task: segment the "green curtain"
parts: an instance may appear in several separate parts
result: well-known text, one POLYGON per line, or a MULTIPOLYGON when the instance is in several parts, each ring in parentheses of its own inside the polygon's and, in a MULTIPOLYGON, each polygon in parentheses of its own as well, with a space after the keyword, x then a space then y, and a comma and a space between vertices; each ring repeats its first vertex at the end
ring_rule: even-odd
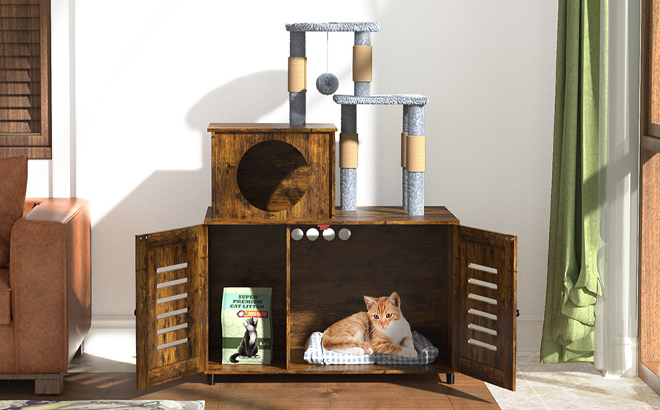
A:
POLYGON ((593 361, 595 310, 596 299, 601 293, 597 267, 597 256, 600 245, 599 226, 600 221, 599 202, 599 82, 600 60, 600 0, 559 0, 553 156, 548 264, 545 313, 541 346, 541 363, 552 363, 583 361, 593 361))

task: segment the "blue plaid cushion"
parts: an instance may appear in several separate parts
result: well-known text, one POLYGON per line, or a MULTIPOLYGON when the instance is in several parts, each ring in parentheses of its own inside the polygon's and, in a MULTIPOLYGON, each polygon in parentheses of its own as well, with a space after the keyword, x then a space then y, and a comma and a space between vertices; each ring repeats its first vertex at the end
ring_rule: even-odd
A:
POLYGON ((409 358, 397 355, 378 353, 368 354, 358 356, 354 355, 337 353, 333 351, 322 348, 322 332, 315 332, 308 338, 304 355, 304 359, 307 363, 314 364, 402 364, 407 365, 430 364, 438 357, 438 349, 426 338, 415 331, 412 331, 413 343, 418 354, 418 358, 409 358))

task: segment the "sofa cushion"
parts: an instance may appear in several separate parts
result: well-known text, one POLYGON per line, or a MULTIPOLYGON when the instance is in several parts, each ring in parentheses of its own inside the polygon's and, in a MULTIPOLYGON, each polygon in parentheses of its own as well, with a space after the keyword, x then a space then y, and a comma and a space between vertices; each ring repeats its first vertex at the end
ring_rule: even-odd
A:
POLYGON ((0 267, 4 267, 9 261, 9 254, 11 230, 15 222, 22 217, 24 209, 27 183, 27 158, 23 156, 0 159, 0 267))
POLYGON ((0 268, 0 325, 8 325, 11 320, 11 312, 10 308, 11 304, 11 292, 9 280, 9 269, 5 267, 6 268, 0 268))

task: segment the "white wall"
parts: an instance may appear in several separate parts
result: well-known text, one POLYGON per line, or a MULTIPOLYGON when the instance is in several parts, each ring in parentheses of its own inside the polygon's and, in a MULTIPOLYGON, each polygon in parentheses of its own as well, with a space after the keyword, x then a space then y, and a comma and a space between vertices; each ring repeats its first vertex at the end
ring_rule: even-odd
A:
MULTIPOLYGON (((382 21, 382 32, 371 35, 374 48, 374 93, 421 93, 431 98, 426 110, 427 160, 426 205, 445 205, 466 225, 518 235, 518 350, 538 349, 545 293, 551 171, 557 2, 503 1, 386 1, 280 2, 256 0, 248 2, 133 0, 97 1, 53 0, 53 52, 54 160, 30 163, 29 196, 80 196, 93 201, 93 307, 95 324, 107 319, 132 320, 134 305, 134 235, 199 224, 211 202, 210 137, 206 130, 209 122, 288 122, 286 63, 290 39, 284 23, 315 21, 382 21)), ((400 201, 399 141, 401 128, 401 107, 359 107, 358 128, 361 138, 358 205, 398 205, 400 201)), ((307 33, 307 50, 309 65, 308 122, 340 123, 340 107, 314 90, 315 78, 326 70, 326 33, 307 33)), ((351 69, 352 33, 331 33, 328 68, 340 78, 339 93, 352 94, 351 69)))

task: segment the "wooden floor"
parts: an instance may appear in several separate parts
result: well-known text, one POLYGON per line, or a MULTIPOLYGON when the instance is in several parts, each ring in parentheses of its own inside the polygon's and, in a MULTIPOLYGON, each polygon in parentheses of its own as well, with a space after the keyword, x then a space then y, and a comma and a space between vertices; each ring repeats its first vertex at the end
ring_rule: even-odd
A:
POLYGON ((258 376, 216 376, 216 385, 208 386, 206 376, 202 374, 187 377, 181 380, 139 391, 135 390, 135 373, 118 373, 72 373, 66 375, 64 392, 59 396, 35 396, 33 381, 0 381, 0 400, 19 399, 58 400, 106 400, 117 399, 206 400, 206 409, 314 409, 348 409, 352 408, 367 409, 475 409, 483 410, 500 409, 484 383, 457 373, 454 385, 448 385, 437 375, 395 375, 377 376, 355 375, 320 376, 280 375, 276 377, 258 376))

